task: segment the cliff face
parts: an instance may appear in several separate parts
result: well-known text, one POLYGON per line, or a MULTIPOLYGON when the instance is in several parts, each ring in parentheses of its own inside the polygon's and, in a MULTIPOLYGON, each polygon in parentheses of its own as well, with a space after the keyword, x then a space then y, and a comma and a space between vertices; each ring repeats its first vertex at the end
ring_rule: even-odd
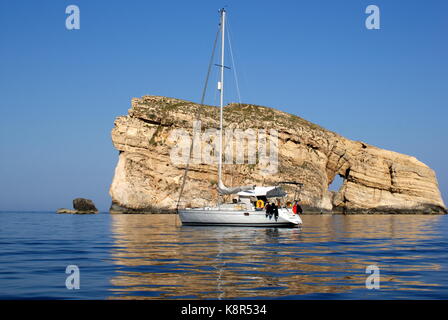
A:
MULTIPOLYGON (((223 171, 225 184, 229 186, 244 185, 270 185, 280 181, 299 181, 304 184, 300 197, 308 212, 365 213, 446 213, 434 171, 413 157, 377 148, 362 142, 349 140, 298 117, 273 109, 259 106, 231 104, 224 109, 225 127, 231 129, 252 130, 255 134, 260 148, 263 129, 275 129, 278 136, 277 141, 267 132, 268 151, 277 150, 279 158, 273 171, 260 156, 248 165, 249 154, 243 155, 244 164, 225 164, 223 171), (327 189, 337 174, 344 178, 344 183, 338 192, 331 192, 327 189)), ((219 109, 211 106, 201 106, 191 102, 170 98, 154 96, 145 96, 134 100, 128 115, 116 118, 112 132, 112 142, 120 154, 110 192, 113 202, 110 212, 134 212, 139 213, 172 212, 176 205, 185 165, 180 161, 173 161, 175 155, 182 151, 189 150, 189 138, 178 134, 182 132, 193 135, 193 123, 196 113, 200 107, 201 130, 197 131, 203 136, 194 144, 201 147, 202 156, 192 159, 182 199, 182 206, 201 206, 215 204, 218 195, 216 190, 217 164, 206 160, 203 153, 209 154, 212 138, 206 135, 207 130, 219 127, 219 109)), ((241 155, 243 149, 242 140, 228 140, 235 156, 241 155)), ((285 188, 292 194, 293 190, 285 188)))

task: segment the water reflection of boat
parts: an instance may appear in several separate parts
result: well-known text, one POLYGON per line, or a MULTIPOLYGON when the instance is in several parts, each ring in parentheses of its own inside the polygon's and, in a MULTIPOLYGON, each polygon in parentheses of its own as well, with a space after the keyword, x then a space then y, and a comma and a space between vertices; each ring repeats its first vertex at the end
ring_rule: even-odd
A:
POLYGON ((185 298, 211 298, 296 297, 316 293, 346 294, 354 290, 365 290, 365 269, 367 265, 376 264, 381 268, 382 275, 381 292, 407 290, 426 290, 435 284, 425 282, 416 276, 421 272, 439 271, 440 265, 433 262, 427 262, 421 251, 414 250, 419 244, 434 238, 434 228, 441 216, 305 216, 306 230, 295 228, 256 228, 206 227, 192 226, 177 228, 171 215, 111 215, 115 247, 112 252, 112 259, 117 265, 117 275, 111 280, 113 287, 112 297, 136 299, 185 298))

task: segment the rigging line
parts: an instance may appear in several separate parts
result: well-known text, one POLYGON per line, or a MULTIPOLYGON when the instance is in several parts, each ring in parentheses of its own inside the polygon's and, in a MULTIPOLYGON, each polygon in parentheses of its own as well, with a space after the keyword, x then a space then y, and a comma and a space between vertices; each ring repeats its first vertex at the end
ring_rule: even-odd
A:
MULTIPOLYGON (((200 105, 203 105, 205 97, 212 65, 218 38, 220 31, 220 30, 219 26, 216 34, 211 56, 209 64, 205 81, 205 83, 202 94, 201 99, 200 105)), ((192 138, 190 146, 189 154, 183 177, 182 178, 182 184, 180 189, 179 194, 178 200, 176 206, 176 212, 178 212, 179 205, 180 203, 184 188, 190 163, 190 159, 192 155, 193 151, 194 138, 193 140, 192 138)), ((200 120, 200 112, 201 108, 199 106, 196 113, 196 120, 200 120)))
MULTIPOLYGON (((207 88, 209 78, 213 61, 215 51, 219 34, 220 30, 220 28, 218 28, 215 39, 211 57, 210 60, 204 87, 201 99, 201 106, 204 102, 205 96, 207 88)), ((197 115, 198 116, 199 114, 199 110, 197 115)))
POLYGON ((230 29, 230 24, 228 19, 227 24, 227 28, 228 40, 231 57, 232 63, 232 67, 234 75, 236 86, 239 102, 240 106, 242 104, 241 102, 241 98, 238 80, 236 67, 235 64, 231 42, 230 29))
MULTIPOLYGON (((218 104, 217 99, 217 95, 219 91, 220 90, 214 90, 214 92, 213 105, 217 105, 218 104)), ((216 76, 215 83, 218 83, 219 81, 219 73, 216 73, 216 76)))
MULTIPOLYGON (((217 96, 218 90, 214 90, 215 94, 214 92, 213 105, 216 105, 218 103, 217 100, 217 96)), ((214 82, 218 83, 219 76, 217 73, 216 77, 216 81, 214 82)))

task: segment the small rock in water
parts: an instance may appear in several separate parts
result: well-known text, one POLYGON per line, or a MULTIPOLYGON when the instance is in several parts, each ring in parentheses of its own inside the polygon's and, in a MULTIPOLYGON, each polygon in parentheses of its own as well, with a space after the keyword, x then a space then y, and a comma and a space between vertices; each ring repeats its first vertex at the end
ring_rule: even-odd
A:
POLYGON ((92 200, 88 199, 81 198, 77 198, 73 200, 73 206, 76 211, 84 212, 97 213, 98 211, 94 204, 92 200))
POLYGON ((73 204, 74 210, 70 209, 62 208, 58 209, 56 212, 62 214, 62 213, 77 214, 93 214, 98 213, 98 211, 94 204, 92 200, 88 199, 81 198, 77 198, 73 200, 73 204))

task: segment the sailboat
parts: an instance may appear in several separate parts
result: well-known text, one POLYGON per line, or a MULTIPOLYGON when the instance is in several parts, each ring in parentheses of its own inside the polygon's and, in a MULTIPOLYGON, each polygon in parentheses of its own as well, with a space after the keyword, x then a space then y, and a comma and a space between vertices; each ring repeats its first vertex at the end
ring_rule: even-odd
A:
MULTIPOLYGON (((302 184, 298 182, 284 182, 277 185, 273 186, 261 186, 263 187, 251 186, 227 187, 222 182, 223 113, 224 95, 224 61, 226 14, 226 9, 220 9, 221 58, 220 69, 220 80, 218 83, 218 89, 220 92, 220 120, 219 143, 218 172, 218 180, 217 187, 219 195, 236 195, 232 203, 220 203, 216 206, 193 208, 177 209, 182 225, 202 225, 225 226, 255 226, 278 227, 295 227, 301 225, 302 221, 298 213, 294 213, 291 207, 281 204, 282 199, 286 199, 287 193, 281 188, 280 184, 287 184, 294 185, 301 188, 302 184), (278 214, 273 214, 271 210, 267 210, 264 204, 272 201, 275 204, 278 214)), ((182 186, 180 195, 184 187, 182 186)))

